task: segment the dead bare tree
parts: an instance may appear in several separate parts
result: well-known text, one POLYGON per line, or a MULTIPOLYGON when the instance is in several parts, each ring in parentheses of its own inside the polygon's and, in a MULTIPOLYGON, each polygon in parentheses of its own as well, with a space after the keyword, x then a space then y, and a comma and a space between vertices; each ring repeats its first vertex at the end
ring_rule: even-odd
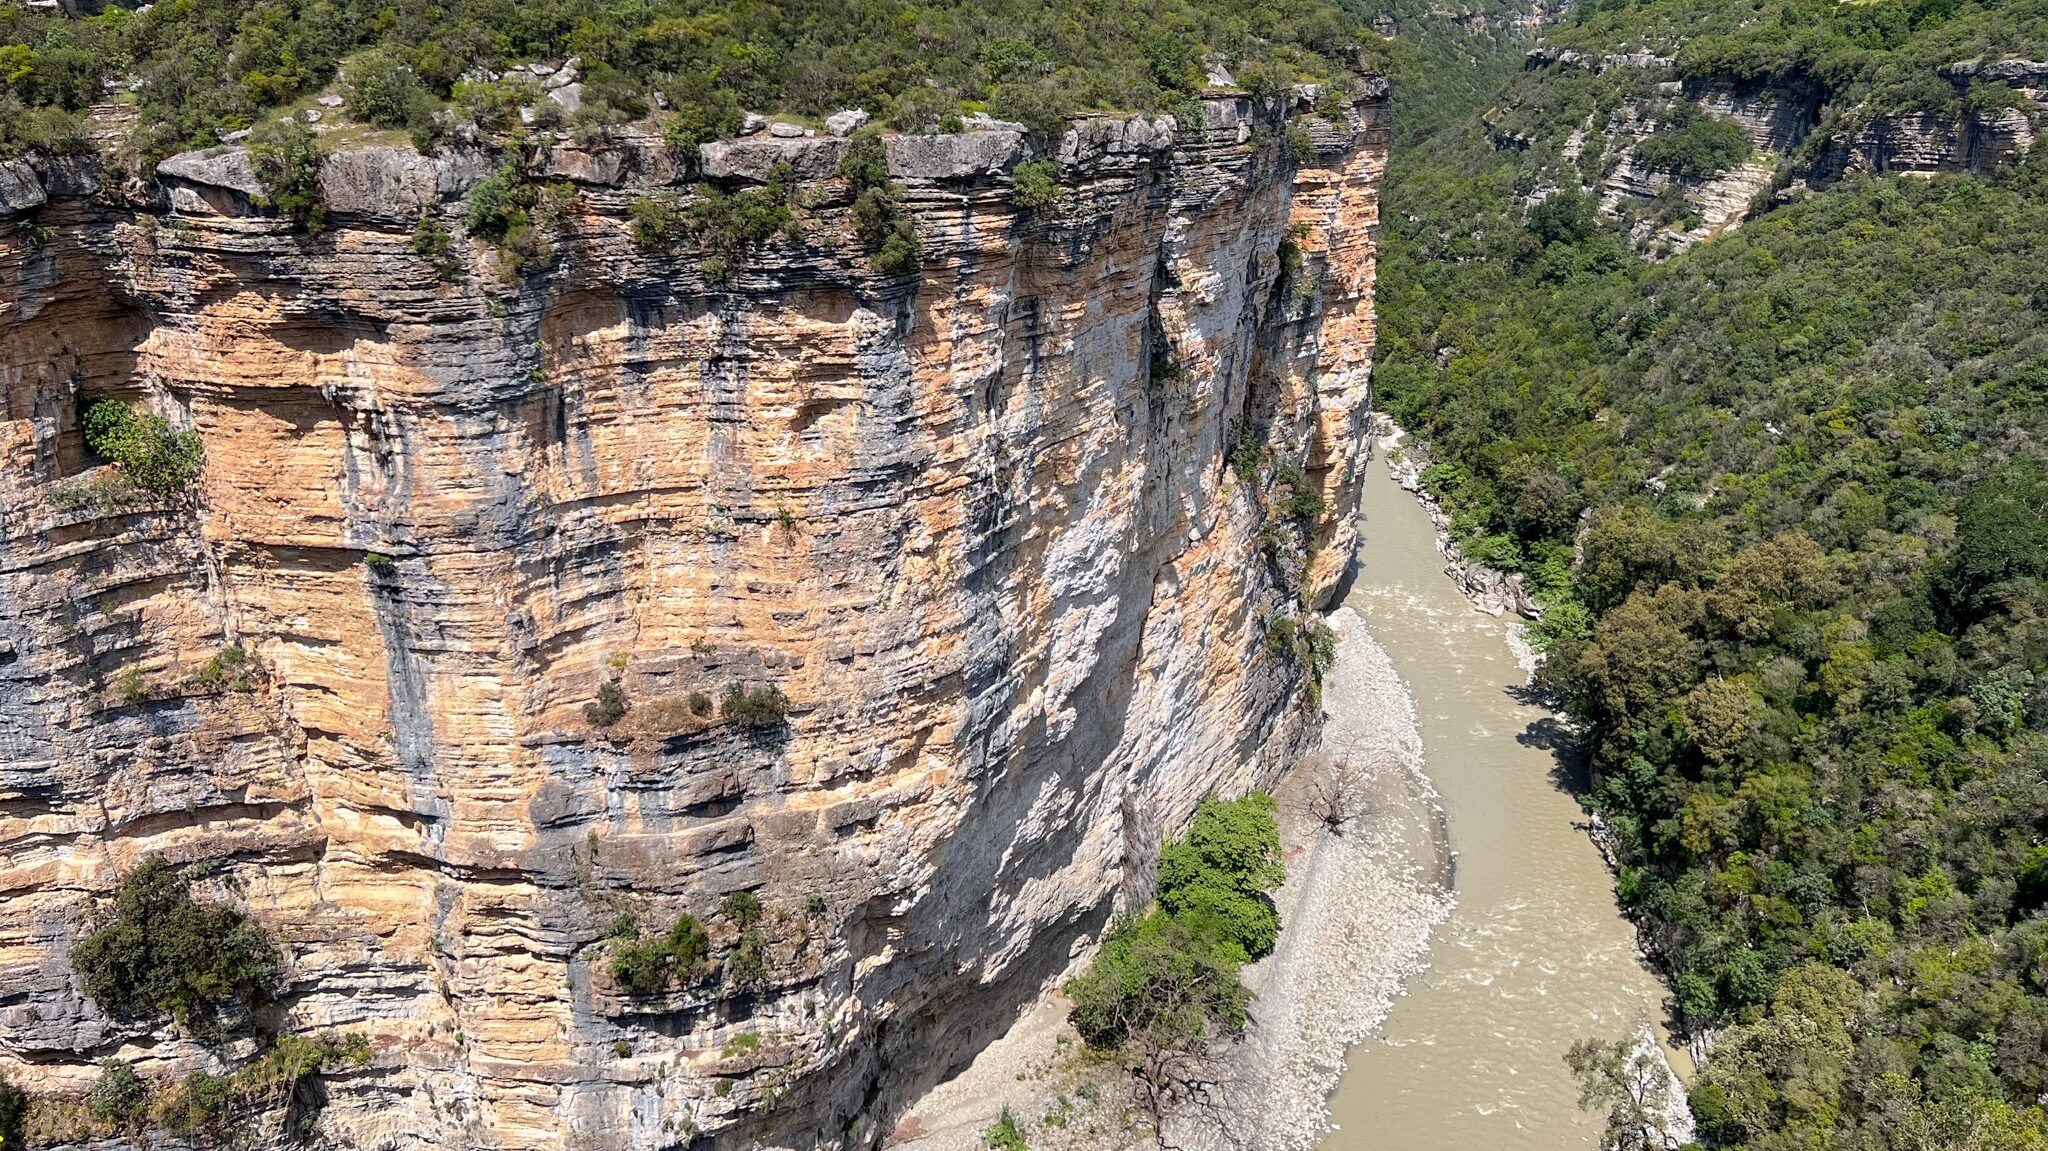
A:
POLYGON ((1353 757, 1316 751, 1300 766, 1302 780, 1296 793, 1296 806, 1302 814, 1314 820, 1333 835, 1339 835, 1369 807, 1369 772, 1353 757))

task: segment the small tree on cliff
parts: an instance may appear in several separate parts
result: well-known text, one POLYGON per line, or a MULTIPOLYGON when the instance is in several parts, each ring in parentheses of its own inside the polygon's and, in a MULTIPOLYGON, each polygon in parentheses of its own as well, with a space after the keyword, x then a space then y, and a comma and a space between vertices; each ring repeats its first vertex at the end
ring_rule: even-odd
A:
POLYGON ((322 151, 314 135, 296 120, 268 122, 251 135, 249 159, 263 190, 261 206, 291 219, 297 227, 312 234, 324 230, 326 205, 319 177, 322 151))
POLYGON ((115 894, 113 913, 92 934, 72 947, 71 958, 87 996, 110 1014, 146 1020, 167 1016, 199 1033, 218 1032, 223 1020, 269 996, 283 970, 276 948, 261 928, 232 907, 193 902, 188 881, 167 863, 152 857, 122 877, 115 894))

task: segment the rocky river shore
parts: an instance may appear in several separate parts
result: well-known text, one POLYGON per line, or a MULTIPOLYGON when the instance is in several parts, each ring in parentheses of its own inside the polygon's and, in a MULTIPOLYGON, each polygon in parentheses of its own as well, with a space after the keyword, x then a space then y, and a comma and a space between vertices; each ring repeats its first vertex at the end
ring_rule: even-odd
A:
MULTIPOLYGON (((1275 953, 1246 970, 1244 980, 1257 996, 1246 1036, 1230 1048, 1223 1072, 1227 1111, 1185 1114, 1171 1141, 1182 1147, 1255 1147, 1262 1151, 1299 1151, 1314 1146, 1328 1126, 1327 1097, 1343 1070, 1346 1050, 1382 1022, 1408 979, 1423 970, 1431 933, 1451 911, 1452 862, 1441 810, 1425 775, 1413 701, 1385 653, 1356 613, 1344 607, 1328 617, 1338 637, 1336 663, 1324 681, 1322 741, 1276 787, 1289 879, 1274 896, 1284 924, 1275 953), (1325 797, 1332 783, 1343 786, 1343 824, 1333 830, 1325 797)), ((1053 987, 962 1074, 939 1086, 914 1107, 887 1143, 898 1151, 966 1151, 984 1146, 984 1133, 1007 1109, 1036 1151, 1130 1147, 1136 1135, 1119 1101, 1114 1070, 1089 1059, 1067 1022, 1065 998, 1053 987)))

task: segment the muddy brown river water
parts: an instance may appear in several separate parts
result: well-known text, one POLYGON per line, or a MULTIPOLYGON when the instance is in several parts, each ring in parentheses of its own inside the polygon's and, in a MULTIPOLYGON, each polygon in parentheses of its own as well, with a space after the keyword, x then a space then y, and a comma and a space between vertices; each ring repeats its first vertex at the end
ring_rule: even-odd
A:
POLYGON ((1621 1037, 1645 1022, 1660 1026, 1666 989, 1635 955, 1633 930, 1618 912, 1610 875, 1583 829, 1580 807, 1562 785, 1556 719, 1517 695, 1524 676, 1507 644, 1511 622, 1477 612, 1444 572, 1427 513, 1389 477, 1385 458, 1373 461, 1363 500, 1359 574, 1346 602, 1364 619, 1414 693, 1430 778, 1441 797, 1455 859, 1456 908, 1432 941, 1427 972, 1414 980, 1377 1035, 1355 1047, 1331 1104, 1333 1130, 1320 1151, 1546 1151, 1596 1145, 1599 1118, 1581 1111, 1561 1056, 1581 1036, 1621 1037))

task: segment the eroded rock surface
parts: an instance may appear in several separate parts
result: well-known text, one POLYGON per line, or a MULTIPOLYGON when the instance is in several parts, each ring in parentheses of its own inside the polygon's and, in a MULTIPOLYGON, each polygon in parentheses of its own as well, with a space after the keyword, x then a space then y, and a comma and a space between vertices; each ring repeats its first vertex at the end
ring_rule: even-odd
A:
POLYGON ((371 1039, 372 1062, 327 1081, 323 1131, 364 1149, 871 1145, 907 1096, 972 1055, 1143 881, 1154 847, 1207 794, 1262 783, 1306 733, 1304 666, 1265 642, 1269 624, 1328 597, 1349 554, 1367 401, 1384 88, 1369 89, 1342 119, 1311 119, 1314 158, 1287 157, 1277 108, 1212 96, 1199 129, 1150 120, 1081 123, 1060 148, 1063 195, 1037 212, 1011 206, 1008 170, 1026 154, 1014 129, 892 140, 887 154, 925 253, 916 275, 878 276, 850 237, 838 137, 756 137, 703 149, 704 173, 743 182, 788 161, 809 182, 798 237, 769 240, 714 284, 697 250, 636 246, 628 225, 641 196, 694 194, 684 162, 647 139, 553 151, 542 166, 573 191, 545 258, 518 274, 464 229, 461 197, 495 167, 484 153, 369 149, 325 162, 330 230, 310 238, 265 212, 241 150, 167 161, 155 186, 67 166, 0 173, 0 352, 7 367, 0 495, 0 1072, 43 1096, 81 1095, 107 1055, 162 1077, 232 1061, 172 1032, 108 1019, 82 994, 67 952, 120 872, 149 855, 212 866, 201 894, 242 904, 286 949, 290 983, 270 1022, 303 1033, 346 1028, 371 1039), (718 900, 745 889, 766 906, 765 987, 633 997, 612 983, 602 940, 622 911, 656 931, 687 910, 730 947, 718 900), (95 395, 141 403, 203 437, 204 476, 189 494, 105 504, 87 486, 110 470, 82 448, 77 413, 95 395), (761 730, 689 715, 684 700, 738 683, 781 688, 788 721, 761 730), (1275 528, 1274 466, 1300 462, 1323 501, 1303 546, 1275 528), (234 644, 252 659, 246 691, 204 684, 204 662, 234 644), (633 705, 616 728, 593 729, 582 708, 614 676, 633 705), (1227 459, 1245 440, 1268 450, 1252 484, 1227 459), (447 256, 420 240, 425 213, 453 236, 447 256))

